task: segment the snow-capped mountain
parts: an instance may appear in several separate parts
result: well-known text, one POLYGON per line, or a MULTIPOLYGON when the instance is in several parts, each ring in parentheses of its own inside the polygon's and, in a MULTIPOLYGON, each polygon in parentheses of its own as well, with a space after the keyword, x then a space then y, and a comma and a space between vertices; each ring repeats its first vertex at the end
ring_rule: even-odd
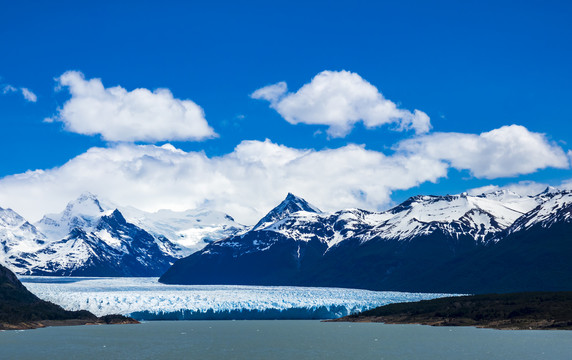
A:
POLYGON ((44 275, 105 276, 151 276, 159 274, 169 267, 176 258, 170 255, 173 251, 174 244, 165 239, 157 239, 145 231, 132 224, 127 223, 119 211, 115 210, 109 215, 105 214, 96 219, 87 228, 74 227, 65 238, 51 242, 45 247, 38 251, 27 255, 31 265, 24 270, 26 274, 44 275))
POLYGON ((89 229, 93 229, 99 218, 105 214, 107 209, 107 214, 111 213, 112 209, 108 208, 104 210, 100 203, 99 199, 95 195, 88 193, 84 193, 73 201, 69 202, 63 212, 56 214, 49 214, 44 216, 40 221, 34 225, 51 240, 58 240, 67 236, 74 228, 89 229))
POLYGON ((264 229, 270 225, 274 224, 279 221, 284 219, 293 214, 299 212, 306 212, 319 214, 323 213, 318 208, 310 204, 303 199, 297 197, 291 193, 288 193, 285 200, 273 209, 256 224, 253 229, 254 231, 264 229))
POLYGON ((447 233, 452 237, 468 236, 480 241, 486 241, 496 234, 506 229, 520 217, 537 206, 539 202, 535 197, 522 196, 507 190, 500 190, 495 192, 474 196, 465 194, 445 196, 415 196, 387 212, 392 216, 374 228, 372 232, 378 237, 389 239, 410 239, 420 235, 427 235, 437 231, 447 233))
POLYGON ((46 215, 42 220, 35 224, 39 230, 52 239, 62 239, 74 228, 91 229, 101 216, 108 214, 117 209, 125 217, 126 221, 135 225, 155 236, 161 246, 165 239, 177 245, 168 244, 163 248, 170 256, 179 257, 185 256, 197 250, 201 249, 209 243, 227 237, 245 229, 243 225, 239 224, 230 216, 221 212, 197 209, 178 212, 170 210, 160 210, 154 213, 147 212, 131 207, 120 206, 108 201, 102 201, 92 194, 84 193, 74 201, 70 202, 62 213, 46 215))
POLYGON ((69 203, 61 214, 47 215, 34 226, 12 211, 3 211, 0 229, 0 241, 2 245, 0 256, 5 264, 19 274, 108 276, 151 276, 161 274, 177 259, 172 255, 180 252, 177 246, 163 237, 155 237, 136 226, 126 222, 119 210, 104 210, 97 198, 90 194, 83 194, 77 199, 69 203))
POLYGON ((13 268, 18 267, 25 267, 29 264, 26 257, 30 254, 40 250, 44 247, 47 239, 45 235, 39 232, 37 228, 11 209, 6 209, 0 208, 0 264, 13 268))
POLYGON ((414 196, 386 212, 373 212, 357 209, 326 213, 291 193, 255 225, 249 228, 239 225, 228 215, 212 211, 192 210, 181 212, 166 210, 150 213, 105 202, 90 194, 85 194, 69 204, 62 213, 47 215, 36 224, 31 224, 11 210, 0 209, 0 260, 21 274, 140 276, 160 275, 176 259, 195 250, 191 255, 175 262, 161 278, 164 283, 328 286, 390 290, 454 292, 479 292, 483 291, 572 289, 572 239, 572 192, 550 188, 535 196, 523 196, 504 190, 473 196, 466 194, 442 196, 414 196))
POLYGON ((85 193, 69 203, 61 213, 45 215, 40 221, 33 225, 11 210, 1 210, 0 215, 0 260, 14 271, 21 274, 107 276, 159 276, 177 259, 210 242, 244 229, 229 216, 221 213, 205 211, 188 211, 184 212, 162 211, 155 213, 148 213, 132 208, 123 208, 99 199, 93 194, 85 193), (129 214, 127 221, 123 211, 129 214))
POLYGON ((377 213, 354 209, 340 211, 333 214, 323 213, 303 200, 290 194, 251 230, 208 245, 204 249, 176 262, 161 278, 161 282, 184 284, 238 284, 332 286, 392 290, 450 291, 445 284, 440 288, 433 288, 423 273, 429 273, 431 269, 442 268, 485 249, 492 248, 513 230, 513 226, 534 213, 537 220, 544 212, 568 219, 565 192, 543 193, 533 197, 520 195, 506 190, 502 190, 476 196, 464 194, 447 196, 416 196, 385 212, 377 213), (562 204, 562 210, 555 204, 562 204))
POLYGON ((478 196, 469 196, 465 194, 448 196, 415 196, 386 212, 378 213, 357 209, 342 210, 332 214, 324 213, 304 200, 289 193, 286 198, 266 215, 248 232, 217 243, 205 250, 211 253, 217 248, 226 246, 234 248, 246 246, 248 252, 264 250, 280 236, 299 242, 317 241, 330 248, 347 239, 358 240, 362 243, 373 239, 396 240, 406 240, 439 231, 456 238, 467 236, 477 241, 486 241, 496 233, 506 229, 518 218, 538 205, 538 201, 531 197, 525 197, 506 191, 497 192, 478 196), (258 240, 254 245, 242 239, 248 238, 256 233, 259 238, 267 237, 269 241, 258 240))
POLYGON ((514 233, 532 228, 534 226, 540 226, 544 228, 548 228, 557 223, 561 222, 568 223, 572 222, 572 191, 565 190, 561 191, 549 188, 536 197, 542 200, 539 205, 517 220, 508 230, 509 233, 514 233))
POLYGON ((246 229, 246 227, 236 222, 231 216, 221 212, 203 209, 180 211, 180 212, 169 210, 160 210, 154 213, 147 212, 131 207, 118 207, 124 215, 128 221, 142 228, 156 236, 163 236, 180 247, 181 251, 174 256, 180 257, 188 255, 203 248, 208 244, 235 234, 246 229))

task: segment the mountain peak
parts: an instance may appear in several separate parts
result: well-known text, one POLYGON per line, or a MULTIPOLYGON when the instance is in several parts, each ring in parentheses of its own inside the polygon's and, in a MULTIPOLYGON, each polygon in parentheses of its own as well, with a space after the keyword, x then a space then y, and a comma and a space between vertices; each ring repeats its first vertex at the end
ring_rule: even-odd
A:
POLYGON ((23 217, 14 211, 12 209, 8 208, 5 209, 0 207, 0 226, 13 226, 20 225, 26 221, 23 217))
POLYGON ((538 195, 547 194, 553 194, 562 192, 562 190, 552 186, 547 186, 547 188, 538 195))
POLYGON ((114 227, 123 226, 127 224, 127 222, 122 213, 117 209, 115 209, 111 214, 102 216, 100 220, 100 225, 102 221, 112 227, 114 227))
POLYGON ((64 214, 68 216, 86 215, 91 216, 96 216, 100 214, 104 211, 96 195, 88 192, 84 192, 76 199, 68 203, 65 210, 64 209, 64 214))
POLYGON ((282 213, 286 211, 290 214, 291 213, 299 211, 304 211, 317 213, 321 213, 321 210, 307 202, 307 201, 289 192, 284 200, 276 207, 271 211, 277 210, 282 213))
POLYGON ((77 227, 83 228, 93 226, 95 222, 106 212, 95 195, 88 192, 87 191, 74 200, 69 202, 63 212, 56 214, 49 214, 44 216, 36 225, 40 231, 46 235, 49 239, 56 240, 65 238, 71 230, 77 227))
POLYGON ((301 199, 299 198, 292 193, 290 192, 289 191, 285 199, 286 200, 290 200, 301 199))
POLYGON ((279 205, 274 208, 254 226, 253 230, 264 228, 268 225, 276 222, 283 219, 296 212, 301 211, 311 212, 321 214, 321 210, 314 206, 310 204, 305 200, 289 192, 286 197, 279 205))

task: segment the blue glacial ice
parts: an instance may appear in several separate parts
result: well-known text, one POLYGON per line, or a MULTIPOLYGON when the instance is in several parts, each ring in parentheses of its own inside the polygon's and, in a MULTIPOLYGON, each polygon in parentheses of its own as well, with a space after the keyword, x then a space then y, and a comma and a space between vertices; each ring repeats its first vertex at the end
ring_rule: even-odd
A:
POLYGON ((159 283, 157 278, 97 278, 75 277, 43 277, 23 276, 19 278, 29 290, 41 298, 55 303, 68 310, 76 310, 85 309, 99 316, 110 314, 123 314, 141 320, 248 319, 325 319, 336 318, 390 303, 415 301, 447 296, 451 294, 392 292, 337 288, 322 288, 271 286, 191 285, 167 285, 159 283))

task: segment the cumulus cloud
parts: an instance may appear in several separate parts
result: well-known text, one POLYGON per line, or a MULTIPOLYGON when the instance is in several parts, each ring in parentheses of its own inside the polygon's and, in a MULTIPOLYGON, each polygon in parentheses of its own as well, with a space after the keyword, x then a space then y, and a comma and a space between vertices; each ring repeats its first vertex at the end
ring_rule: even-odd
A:
POLYGON ((37 96, 32 91, 27 88, 21 87, 22 88, 17 88, 11 85, 7 84, 3 86, 2 93, 5 94, 16 92, 20 92, 25 99, 26 100, 30 102, 37 102, 37 96))
POLYGON ((252 224, 283 199, 288 192, 293 192, 327 211, 350 207, 359 207, 374 210, 389 204, 392 190, 409 188, 426 181, 434 181, 446 175, 447 164, 420 156, 387 155, 355 145, 321 151, 296 149, 266 141, 243 141, 230 153, 224 156, 211 158, 200 152, 185 152, 170 145, 165 146, 121 144, 108 148, 93 148, 55 169, 32 171, 0 179, 0 203, 2 207, 11 207, 31 220, 38 220, 44 213, 62 211, 67 201, 87 190, 120 204, 129 205, 151 211, 166 207, 177 210, 204 207, 225 211, 244 223, 252 224))
POLYGON ((431 126, 429 117, 424 112, 417 110, 411 111, 398 108, 395 103, 387 99, 379 92, 377 88, 355 73, 347 71, 323 71, 314 77, 310 83, 304 85, 296 93, 288 92, 286 82, 281 82, 258 89, 251 94, 252 98, 270 101, 270 106, 274 109, 287 121, 292 124, 300 123, 329 126, 327 132, 330 137, 343 137, 350 133, 356 123, 362 121, 367 128, 372 128, 387 124, 393 124, 398 131, 413 129, 417 133, 424 133, 429 131, 431 126))
POLYGON ((58 121, 64 123, 66 130, 85 135, 101 135, 103 139, 110 141, 138 141, 151 142, 177 140, 200 140, 216 136, 215 132, 208 124, 205 118, 203 109, 191 100, 181 100, 173 97, 172 93, 167 89, 157 89, 153 91, 142 88, 128 91, 120 86, 105 88, 101 80, 97 78, 86 80, 81 72, 73 71, 68 71, 56 79, 59 88, 65 88, 70 92, 71 97, 58 112, 55 116, 45 120, 49 122, 58 121))
POLYGON ((569 159, 562 149, 557 145, 549 141, 544 134, 532 132, 522 126, 512 125, 479 134, 447 133, 435 133, 406 140, 397 145, 397 151, 415 154, 422 154, 433 159, 446 161, 453 167, 460 170, 469 170, 472 175, 479 178, 487 178, 508 177, 531 173, 546 167, 563 168, 569 168, 569 159))

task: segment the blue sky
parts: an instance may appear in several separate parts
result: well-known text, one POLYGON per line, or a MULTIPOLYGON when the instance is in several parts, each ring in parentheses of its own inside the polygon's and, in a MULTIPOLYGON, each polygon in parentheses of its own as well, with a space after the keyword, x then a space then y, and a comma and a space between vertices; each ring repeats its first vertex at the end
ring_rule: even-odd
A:
MULTIPOLYGON (((13 194, 42 193, 40 183, 18 182, 12 176, 31 170, 57 169, 94 147, 109 149, 134 143, 144 146, 170 144, 188 153, 203 152, 208 159, 229 156, 243 140, 266 141, 292 149, 310 149, 319 153, 357 144, 386 156, 394 156, 400 143, 423 136, 412 130, 396 131, 395 123, 368 128, 358 121, 346 136, 329 137, 327 125, 291 124, 267 101, 250 97, 255 90, 284 81, 292 94, 326 69, 338 74, 343 70, 356 74, 400 109, 413 112, 416 108, 429 116, 432 129, 427 135, 442 133, 479 134, 516 123, 534 134, 544 134, 543 145, 563 151, 558 160, 539 162, 519 170, 489 173, 472 165, 449 165, 444 176, 415 177, 410 186, 383 184, 385 196, 355 185, 334 195, 346 199, 338 202, 312 196, 311 187, 293 185, 293 189, 328 209, 349 205, 384 208, 415 194, 446 194, 489 185, 501 186, 527 181, 558 186, 572 177, 568 164, 564 167, 561 155, 569 151, 572 140, 572 49, 571 2, 561 1, 493 1, 298 2, 257 2, 110 1, 82 2, 0 1, 0 177, 0 206, 10 206, 27 214, 31 202, 19 202, 13 194), (57 78, 68 71, 80 71, 86 80, 99 78, 105 88, 120 86, 127 90, 168 88, 174 99, 190 100, 204 110, 204 119, 217 135, 197 141, 182 139, 106 141, 102 135, 85 135, 64 126, 64 121, 47 122, 74 97, 66 86, 56 92, 57 78), (21 88, 29 89, 37 98, 35 103, 24 98, 21 88)), ((229 212, 246 211, 238 205, 244 199, 236 197, 234 207, 221 204, 222 199, 184 195, 187 206, 213 206, 229 212)), ((44 202, 64 203, 64 197, 82 189, 101 192, 97 187, 66 178, 61 170, 58 179, 73 189, 57 198, 40 198, 44 202)), ((257 203, 248 204, 252 219, 283 195, 287 185, 257 203)), ((185 207, 174 200, 163 201, 160 192, 147 195, 162 206, 185 207)), ((510 159, 514 163, 532 161, 525 152, 510 159)), ((439 161, 456 162, 444 155, 436 155, 439 161)), ((306 182, 315 181, 310 168, 306 182)), ((134 196, 117 197, 128 203, 134 196)), ((133 201, 138 206, 150 208, 154 206, 133 201)), ((429 149, 419 145, 413 152, 429 149)), ((226 180, 234 181, 231 174, 225 174, 226 180)), ((400 182, 397 172, 391 181, 400 182)), ((235 193, 244 190, 236 184, 235 193)), ((103 194, 111 198, 118 193, 103 194)))

